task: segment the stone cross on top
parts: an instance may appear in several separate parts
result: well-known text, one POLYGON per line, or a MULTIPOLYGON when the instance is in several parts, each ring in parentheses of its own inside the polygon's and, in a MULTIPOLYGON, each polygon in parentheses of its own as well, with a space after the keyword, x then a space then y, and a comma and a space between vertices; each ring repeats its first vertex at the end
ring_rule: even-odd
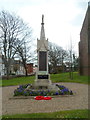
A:
POLYGON ((42 21, 41 25, 45 24, 44 23, 44 15, 42 15, 42 21))

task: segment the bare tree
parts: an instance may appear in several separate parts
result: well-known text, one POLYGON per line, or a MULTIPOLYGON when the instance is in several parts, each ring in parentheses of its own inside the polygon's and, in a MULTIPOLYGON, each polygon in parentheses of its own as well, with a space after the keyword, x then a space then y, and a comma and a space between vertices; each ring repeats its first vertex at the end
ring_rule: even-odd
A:
POLYGON ((13 69, 15 73, 16 75, 16 73, 20 68, 18 64, 14 64, 13 69))
POLYGON ((61 62, 62 68, 62 72, 65 72, 66 71, 64 67, 65 67, 65 63, 69 57, 69 55, 67 51, 63 49, 61 51, 61 62))
POLYGON ((72 47, 69 52, 71 53, 69 53, 70 55, 69 64, 70 62, 69 66, 70 65, 69 67, 70 79, 73 79, 73 68, 72 64, 73 66, 72 54, 72 47))
POLYGON ((79 58, 75 55, 77 54, 73 53, 73 71, 78 71, 79 63, 79 58))
POLYGON ((67 53, 63 48, 55 44, 51 43, 49 43, 49 57, 50 69, 55 73, 57 73, 57 66, 61 66, 62 68, 63 73, 64 71, 64 62, 68 54, 67 53))
POLYGON ((70 46, 68 51, 69 57, 69 73, 70 79, 73 79, 73 51, 74 45, 73 47, 71 36, 70 37, 70 46))
POLYGON ((27 70, 27 63, 30 63, 33 57, 32 53, 34 52, 30 51, 30 46, 27 45, 28 42, 24 42, 24 44, 18 44, 17 47, 17 53, 20 57, 25 70, 25 75, 27 76, 28 75, 27 70))
POLYGON ((15 14, 7 12, 8 11, 1 11, 0 14, 0 40, 2 44, 3 55, 4 57, 4 62, 6 70, 7 78, 9 77, 10 71, 10 66, 12 62, 12 60, 17 52, 18 48, 17 50, 16 48, 20 42, 21 41, 22 41, 21 43, 23 44, 25 40, 29 38, 30 36, 31 38, 31 28, 29 28, 27 24, 24 23, 22 19, 18 16, 15 15, 15 14))

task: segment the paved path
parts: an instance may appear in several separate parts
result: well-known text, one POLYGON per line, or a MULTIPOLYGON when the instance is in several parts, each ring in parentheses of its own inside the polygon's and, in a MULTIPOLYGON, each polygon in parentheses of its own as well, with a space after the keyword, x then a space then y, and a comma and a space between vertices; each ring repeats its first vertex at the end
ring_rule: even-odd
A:
POLYGON ((61 97, 63 96, 52 98, 52 100, 46 100, 48 101, 43 100, 39 101, 32 99, 8 99, 13 96, 13 92, 16 87, 17 89, 17 86, 3 87, 2 90, 2 114, 12 114, 31 113, 48 112, 53 112, 65 110, 78 109, 88 109, 88 85, 76 83, 58 83, 65 86, 75 92, 77 93, 73 96, 69 96, 65 97, 67 96, 61 97))

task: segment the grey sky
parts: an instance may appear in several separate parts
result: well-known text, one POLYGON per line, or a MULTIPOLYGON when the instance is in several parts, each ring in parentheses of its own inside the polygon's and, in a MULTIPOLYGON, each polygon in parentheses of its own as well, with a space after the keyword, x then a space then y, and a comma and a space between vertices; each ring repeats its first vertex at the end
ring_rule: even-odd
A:
POLYGON ((82 24, 84 19, 88 4, 89 0, 0 0, 0 10, 5 9, 3 10, 7 10, 11 12, 15 12, 18 15, 33 28, 33 35, 35 36, 35 40, 36 39, 40 37, 41 21, 41 17, 43 13, 45 16, 45 28, 46 38, 48 38, 50 42, 53 42, 57 44, 66 49, 68 49, 70 45, 70 39, 71 37, 74 48, 73 46, 74 51, 78 51, 78 43, 80 39, 80 36, 79 36, 82 24))

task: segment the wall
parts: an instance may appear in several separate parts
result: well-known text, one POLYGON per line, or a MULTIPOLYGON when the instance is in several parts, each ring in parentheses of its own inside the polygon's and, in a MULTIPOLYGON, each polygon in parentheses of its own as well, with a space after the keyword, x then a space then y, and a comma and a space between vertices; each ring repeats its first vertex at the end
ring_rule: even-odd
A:
POLYGON ((82 27, 80 34, 79 50, 79 71, 80 75, 90 75, 90 58, 89 60, 90 56, 90 33, 89 35, 90 31, 89 27, 90 29, 90 23, 89 25, 90 21, 90 6, 88 6, 88 7, 84 21, 82 27))

